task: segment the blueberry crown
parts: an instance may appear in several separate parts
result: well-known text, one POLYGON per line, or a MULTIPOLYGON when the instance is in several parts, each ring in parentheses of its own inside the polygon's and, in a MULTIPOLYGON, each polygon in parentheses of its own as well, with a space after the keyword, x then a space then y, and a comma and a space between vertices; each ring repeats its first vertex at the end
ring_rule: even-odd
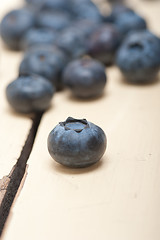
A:
POLYGON ((82 131, 83 129, 88 128, 89 128, 89 125, 87 120, 85 119, 77 119, 70 117, 69 116, 66 120, 66 121, 58 123, 60 124, 60 126, 64 127, 65 130, 73 130, 78 133, 82 131))

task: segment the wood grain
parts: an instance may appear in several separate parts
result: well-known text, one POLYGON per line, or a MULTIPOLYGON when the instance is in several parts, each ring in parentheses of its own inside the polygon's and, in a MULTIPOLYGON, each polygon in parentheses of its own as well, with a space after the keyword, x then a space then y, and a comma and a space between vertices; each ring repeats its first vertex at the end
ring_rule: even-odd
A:
MULTIPOLYGON (((17 77, 18 70, 18 66, 21 59, 21 53, 12 52, 7 49, 0 40, 0 50, 1 54, 0 59, 0 117, 1 115, 0 122, 0 137, 1 141, 0 148, 0 206, 6 191, 7 187, 10 181, 11 174, 14 168, 15 163, 16 163, 26 139, 29 130, 31 126, 31 120, 27 117, 23 117, 11 110, 6 100, 5 91, 7 84, 13 80, 17 77)), ((21 5, 18 1, 14 2, 10 0, 5 1, 5 4, 1 4, 0 15, 1 19, 4 15, 4 14, 17 5, 17 7, 21 5)))
MULTIPOLYGON (((53 239, 62 240, 66 239, 75 240, 107 240, 160 240, 160 150, 159 146, 160 136, 160 82, 159 80, 153 84, 142 86, 129 85, 122 81, 120 73, 116 67, 107 68, 108 79, 108 83, 103 97, 93 101, 79 101, 71 98, 69 92, 57 93, 53 99, 52 107, 45 115, 42 120, 33 150, 28 162, 28 174, 23 188, 19 196, 12 209, 10 217, 6 229, 2 238, 4 240, 53 239), (107 150, 102 160, 97 164, 89 168, 77 170, 65 168, 54 162, 49 155, 47 148, 47 138, 49 133, 56 124, 60 121, 64 121, 68 116, 79 118, 85 118, 93 122, 103 128, 106 133, 108 140, 108 145, 107 150)), ((160 30, 157 23, 160 18, 158 9, 160 5, 159 1, 144 1, 136 0, 129 3, 148 19, 149 25, 153 32, 160 34, 160 30)), ((25 119, 19 118, 19 122, 25 119)))
MULTIPOLYGON (((11 110, 6 100, 5 91, 7 84, 16 78, 18 73, 18 66, 22 56, 22 53, 13 52, 7 49, 0 40, 0 53, 1 51, 0 60, 0 117, 0 135, 1 139, 0 150, 0 179, 5 175, 9 174, 18 157, 20 153, 31 126, 31 122, 29 118, 18 114, 11 110)), ((7 0, 1 4, 0 17, 4 16, 4 14, 14 7, 19 6, 21 1, 17 1, 7 0)))

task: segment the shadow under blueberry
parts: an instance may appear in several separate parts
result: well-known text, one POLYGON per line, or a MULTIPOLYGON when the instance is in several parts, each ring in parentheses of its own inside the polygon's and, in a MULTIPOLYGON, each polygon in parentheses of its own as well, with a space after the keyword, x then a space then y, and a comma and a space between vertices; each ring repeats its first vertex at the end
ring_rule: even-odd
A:
POLYGON ((48 160, 51 161, 51 166, 49 167, 52 167, 54 171, 56 171, 60 173, 69 175, 72 174, 76 175, 81 174, 85 174, 90 172, 95 171, 102 168, 104 164, 105 161, 106 163, 106 158, 104 157, 102 157, 98 162, 90 166, 83 168, 72 168, 64 166, 58 163, 51 159, 48 160))
POLYGON ((9 53, 13 52, 14 53, 20 53, 23 51, 20 49, 16 49, 12 48, 7 45, 2 41, 0 42, 2 49, 3 49, 7 52, 9 53))
POLYGON ((10 114, 10 115, 14 117, 19 117, 17 118, 21 117, 21 118, 33 120, 34 119, 36 115, 43 114, 52 110, 54 106, 52 105, 55 105, 51 102, 50 106, 46 110, 41 112, 39 111, 40 112, 30 113, 22 113, 15 110, 11 107, 8 105, 8 106, 5 110, 6 112, 10 114))
POLYGON ((19 117, 27 119, 33 119, 35 115, 34 113, 27 114, 23 113, 23 114, 19 112, 15 111, 15 110, 8 106, 9 107, 5 109, 6 112, 10 114, 10 115, 14 117, 18 117, 19 119, 19 117))
POLYGON ((131 82, 127 81, 127 79, 121 75, 120 80, 120 84, 122 84, 126 86, 135 87, 144 87, 142 88, 146 87, 150 87, 155 85, 159 83, 160 83, 160 77, 158 76, 152 80, 148 82, 131 82))
POLYGON ((96 97, 88 98, 80 98, 76 97, 73 95, 71 94, 73 93, 68 92, 67 94, 69 95, 67 96, 69 100, 75 103, 75 102, 80 103, 86 103, 87 102, 88 103, 98 101, 104 99, 107 95, 108 94, 104 91, 102 94, 96 97))

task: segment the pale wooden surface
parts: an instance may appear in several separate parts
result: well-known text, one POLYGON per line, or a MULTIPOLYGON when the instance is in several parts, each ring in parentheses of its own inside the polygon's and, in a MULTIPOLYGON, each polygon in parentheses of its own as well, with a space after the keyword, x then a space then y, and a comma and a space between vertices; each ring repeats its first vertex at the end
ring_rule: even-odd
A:
POLYGON ((31 121, 27 118, 20 115, 16 114, 11 110, 6 101, 5 93, 5 89, 8 83, 15 79, 17 76, 17 64, 19 64, 20 58, 20 54, 12 53, 8 51, 2 50, 1 54, 0 81, 0 137, 1 141, 0 148, 0 180, 4 175, 8 175, 16 161, 19 155, 24 143, 31 125, 31 121))
MULTIPOLYGON (((63 240, 65 239, 76 240, 160 240, 160 150, 159 146, 160 138, 160 80, 154 84, 145 86, 136 86, 128 85, 122 82, 119 71, 114 67, 108 69, 108 83, 103 98, 87 102, 76 101, 70 98, 68 92, 64 92, 56 94, 53 100, 53 106, 44 116, 41 123, 33 150, 28 162, 29 166, 28 173, 24 186, 19 196, 12 209, 10 218, 3 236, 2 240, 26 240, 30 239, 39 240, 48 240, 52 239, 63 240), (96 165, 89 168, 78 170, 69 169, 61 166, 54 162, 48 154, 46 141, 49 133, 58 122, 65 120, 69 115, 78 118, 86 118, 102 127, 108 138, 108 147, 105 155, 102 160, 96 165)), ((131 3, 141 13, 148 18, 151 29, 155 32, 160 34, 160 29, 158 23, 160 8, 160 3, 157 1, 141 1, 136 0, 131 3)), ((23 127, 24 118, 19 118, 23 127)))
MULTIPOLYGON (((20 154, 22 148, 26 139, 29 130, 31 126, 31 121, 25 117, 21 117, 13 112, 8 105, 7 101, 6 103, 5 91, 7 84, 17 77, 17 71, 18 67, 21 57, 21 53, 12 52, 6 49, 0 40, 0 117, 0 159, 0 204, 3 198, 9 181, 9 175, 20 154)), ((0 19, 4 14, 16 5, 11 0, 7 0, 3 6, 1 4, 0 15, 0 19)), ((17 6, 21 5, 17 1, 17 6)))
MULTIPOLYGON (((9 174, 18 157, 20 153, 26 138, 29 130, 31 126, 31 121, 26 117, 22 117, 11 110, 6 101, 5 93, 6 85, 17 77, 18 71, 17 71, 19 63, 21 59, 21 53, 13 52, 6 49, 0 40, 0 117, 0 143, 1 141, 0 148, 0 179, 5 175, 9 174)), ((1 3, 0 12, 0 19, 7 12, 14 7, 20 6, 21 1, 18 1, 6 0, 1 3)))

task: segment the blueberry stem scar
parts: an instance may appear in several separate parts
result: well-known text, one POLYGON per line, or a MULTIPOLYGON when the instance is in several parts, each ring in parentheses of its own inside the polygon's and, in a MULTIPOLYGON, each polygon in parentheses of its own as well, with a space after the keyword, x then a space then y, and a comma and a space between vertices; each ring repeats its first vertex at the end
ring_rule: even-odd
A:
POLYGON ((89 126, 89 125, 86 119, 75 119, 71 117, 68 117, 66 121, 58 123, 61 125, 59 126, 63 126, 65 130, 71 130, 71 129, 75 131, 76 132, 81 132, 84 128, 88 128, 89 126))
POLYGON ((37 132, 41 119, 43 115, 43 112, 42 112, 35 115, 34 116, 32 120, 32 126, 30 130, 27 138, 21 152, 19 157, 14 167, 13 166, 13 171, 11 175, 10 176, 10 180, 6 190, 6 192, 0 206, 0 238, 5 225, 5 224, 9 214, 11 207, 22 180, 25 174, 26 169, 27 165, 27 162, 32 150, 34 142, 37 132))

